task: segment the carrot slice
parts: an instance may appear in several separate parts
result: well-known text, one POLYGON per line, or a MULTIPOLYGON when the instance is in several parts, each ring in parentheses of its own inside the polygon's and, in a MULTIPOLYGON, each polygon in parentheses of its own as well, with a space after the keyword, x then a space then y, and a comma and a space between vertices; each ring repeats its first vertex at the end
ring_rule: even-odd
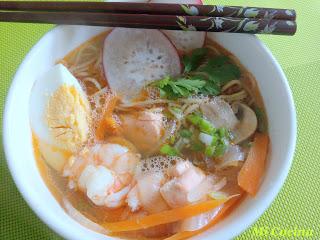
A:
POLYGON ((210 228, 218 222, 222 220, 236 205, 239 201, 241 199, 242 195, 240 195, 231 199, 225 203, 223 207, 219 212, 212 220, 211 222, 202 228, 194 231, 188 231, 180 232, 169 237, 164 240, 180 240, 192 237, 205 231, 210 228))
POLYGON ((107 230, 113 232, 131 231, 136 230, 143 229, 163 224, 174 222, 204 213, 209 211, 224 203, 226 200, 210 200, 208 201, 199 203, 178 208, 169 210, 154 214, 146 216, 141 218, 123 221, 110 223, 105 223, 101 225, 107 230))
POLYGON ((245 162, 238 175, 238 185, 244 190, 250 194, 250 195, 255 196, 259 188, 261 179, 264 173, 265 169, 265 163, 267 154, 269 139, 268 135, 257 133, 255 136, 253 144, 250 150, 247 158, 245 162))

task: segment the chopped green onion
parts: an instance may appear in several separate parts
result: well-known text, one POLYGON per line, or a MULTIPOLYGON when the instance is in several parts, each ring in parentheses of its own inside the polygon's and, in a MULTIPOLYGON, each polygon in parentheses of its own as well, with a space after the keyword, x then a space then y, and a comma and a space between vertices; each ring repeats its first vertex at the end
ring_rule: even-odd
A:
POLYGON ((193 142, 193 144, 191 146, 191 150, 197 152, 203 152, 205 148, 204 144, 203 144, 200 142, 193 142))
POLYGON ((171 145, 166 144, 162 146, 160 150, 161 153, 165 155, 171 156, 175 156, 179 155, 179 151, 175 148, 170 146, 171 145))
POLYGON ((215 133, 216 130, 210 122, 202 118, 199 123, 198 125, 201 132, 203 132, 211 135, 215 133))
POLYGON ((193 134, 190 130, 184 129, 183 128, 180 132, 180 136, 183 138, 188 138, 188 139, 192 137, 193 134))
POLYGON ((174 144, 176 139, 174 135, 171 135, 169 139, 169 142, 170 144, 174 144))
POLYGON ((220 137, 216 134, 215 133, 212 137, 211 146, 216 146, 218 142, 219 138, 220 137))
POLYGON ((228 135, 228 130, 225 128, 219 128, 218 131, 219 136, 222 138, 229 136, 228 135))
POLYGON ((196 114, 191 114, 187 116, 187 120, 192 123, 192 124, 197 126, 200 122, 202 120, 201 116, 200 116, 196 114))
POLYGON ((207 146, 205 149, 205 154, 207 157, 211 157, 214 156, 216 147, 214 146, 207 146))
POLYGON ((211 123, 203 118, 197 114, 191 114, 187 116, 187 120, 193 124, 199 127, 200 131, 210 135, 214 134, 216 131, 216 130, 211 123))
POLYGON ((224 142, 220 141, 220 142, 215 148, 214 156, 217 157, 218 157, 222 156, 225 152, 227 148, 226 144, 224 142))

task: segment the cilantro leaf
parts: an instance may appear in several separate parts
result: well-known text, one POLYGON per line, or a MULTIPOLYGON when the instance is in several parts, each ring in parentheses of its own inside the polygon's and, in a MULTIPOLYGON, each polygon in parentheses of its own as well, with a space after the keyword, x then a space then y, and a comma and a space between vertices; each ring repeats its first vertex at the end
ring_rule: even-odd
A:
POLYGON ((211 81, 221 86, 230 81, 236 79, 238 79, 241 75, 240 69, 235 65, 233 64, 225 64, 221 66, 217 67, 213 67, 209 65, 209 63, 200 70, 210 75, 209 76, 209 81, 211 81))
POLYGON ((201 60, 203 60, 206 56, 208 52, 208 49, 206 48, 199 48, 192 51, 191 55, 185 55, 182 60, 182 61, 184 65, 184 72, 187 73, 194 70, 200 66, 201 60))
POLYGON ((159 88, 161 98, 174 99, 182 97, 188 97, 195 94, 202 94, 212 96, 220 95, 222 86, 231 80, 238 79, 241 75, 239 67, 232 63, 229 57, 223 55, 209 58, 205 65, 200 66, 204 59, 207 58, 208 49, 204 48, 199 48, 194 50, 191 54, 183 57, 183 61, 185 69, 183 74, 181 76, 173 78, 168 76, 151 84, 154 86, 159 88))
POLYGON ((151 85, 158 87, 160 91, 160 95, 161 97, 165 97, 169 99, 175 99, 181 97, 187 97, 193 94, 195 94, 199 92, 201 88, 205 86, 206 82, 203 80, 193 80, 184 78, 176 79, 176 80, 169 77, 165 77, 165 78, 154 83, 151 85))
POLYGON ((207 81, 205 86, 200 90, 200 94, 201 93, 205 95, 209 95, 216 96, 220 94, 221 90, 220 86, 219 86, 213 82, 211 82, 207 81))
POLYGON ((230 61, 229 57, 222 55, 220 56, 219 56, 209 59, 208 63, 207 64, 208 66, 213 67, 218 67, 228 63, 229 61, 230 63, 230 61))

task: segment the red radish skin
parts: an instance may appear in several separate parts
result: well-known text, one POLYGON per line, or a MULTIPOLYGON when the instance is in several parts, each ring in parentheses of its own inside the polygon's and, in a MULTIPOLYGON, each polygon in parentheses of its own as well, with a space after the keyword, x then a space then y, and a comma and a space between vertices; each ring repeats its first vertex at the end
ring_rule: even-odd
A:
POLYGON ((106 37, 103 52, 103 65, 106 78, 112 91, 116 92, 118 94, 127 102, 137 97, 143 87, 151 82, 162 78, 168 75, 173 76, 181 74, 181 62, 177 50, 166 36, 160 30, 146 29, 134 29, 116 28, 106 37))
MULTIPOLYGON (((205 42, 206 37, 206 33, 204 32, 190 32, 171 30, 162 30, 162 32, 168 36, 168 37, 178 50, 181 54, 192 51, 194 49, 203 47, 205 42)), ((203 3, 199 0, 172 0, 174 1, 166 0, 151 0, 150 3, 167 3, 188 4, 201 4, 203 3)))

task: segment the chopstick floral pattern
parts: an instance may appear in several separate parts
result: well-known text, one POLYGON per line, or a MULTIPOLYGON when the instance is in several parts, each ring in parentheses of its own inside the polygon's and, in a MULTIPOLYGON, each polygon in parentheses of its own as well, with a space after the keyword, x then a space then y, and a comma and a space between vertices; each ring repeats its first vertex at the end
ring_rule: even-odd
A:
MULTIPOLYGON (((295 14, 294 10, 289 10, 275 9, 261 8, 261 9, 250 7, 237 7, 217 5, 213 5, 211 10, 207 13, 207 16, 222 17, 222 16, 227 17, 251 18, 258 18, 275 19, 273 18, 283 19, 291 16, 295 16, 295 14)), ((196 6, 184 4, 180 4, 181 7, 185 13, 191 16, 197 16, 201 12, 196 6)))
MULTIPOLYGON (((284 25, 290 26, 294 26, 296 23, 292 21, 275 20, 269 19, 260 20, 252 18, 239 18, 217 17, 202 17, 204 18, 199 17, 198 22, 205 22, 202 29, 196 28, 192 23, 188 23, 188 18, 184 16, 177 16, 176 22, 182 30, 195 31, 199 30, 202 31, 214 31, 235 32, 254 33, 258 33, 271 34, 275 32, 280 28, 287 27, 284 25)), ((252 16, 256 14, 253 10, 246 14, 252 16)))

